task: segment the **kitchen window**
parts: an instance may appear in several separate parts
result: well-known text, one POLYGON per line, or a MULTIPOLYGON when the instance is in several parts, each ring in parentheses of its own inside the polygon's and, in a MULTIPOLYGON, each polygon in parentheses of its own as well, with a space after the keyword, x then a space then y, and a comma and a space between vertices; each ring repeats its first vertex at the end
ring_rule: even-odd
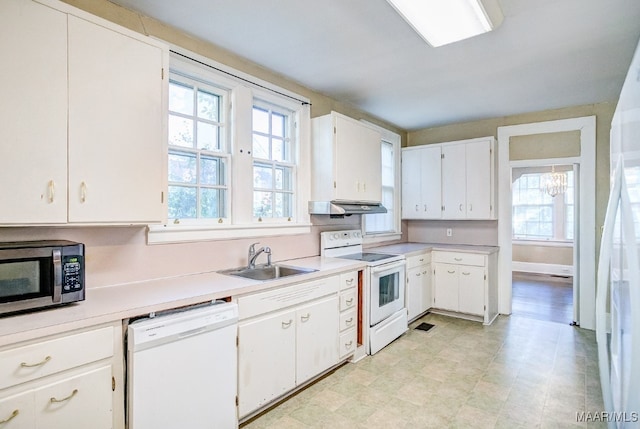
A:
POLYGON ((293 133, 291 129, 294 123, 292 112, 277 106, 255 100, 253 108, 252 117, 252 143, 254 188, 253 193, 253 217, 260 222, 270 219, 284 219, 291 221, 294 216, 294 181, 296 169, 294 149, 296 144, 292 139, 293 133))
POLYGON ((525 173, 518 169, 514 169, 514 179, 512 192, 513 240, 525 240, 571 242, 573 238, 574 220, 574 181, 573 170, 566 171, 568 187, 565 193, 553 197, 540 189, 542 177, 546 172, 534 171, 527 168, 525 173))
POLYGON ((226 140, 226 126, 224 114, 228 96, 226 92, 207 84, 173 73, 169 81, 168 152, 168 219, 178 222, 195 219, 220 219, 228 217, 228 174, 229 157, 226 140))
POLYGON ((310 189, 310 104, 298 95, 193 53, 186 55, 175 52, 171 54, 168 98, 167 179, 167 223, 163 225, 149 225, 147 238, 149 244, 160 243, 310 233, 310 220, 306 206, 310 189))
POLYGON ((381 149, 382 153, 381 160, 382 205, 387 209, 387 213, 363 215, 363 231, 365 236, 369 242, 391 240, 399 238, 401 234, 400 207, 400 136, 385 129, 380 127, 376 127, 380 132, 382 136, 381 149))

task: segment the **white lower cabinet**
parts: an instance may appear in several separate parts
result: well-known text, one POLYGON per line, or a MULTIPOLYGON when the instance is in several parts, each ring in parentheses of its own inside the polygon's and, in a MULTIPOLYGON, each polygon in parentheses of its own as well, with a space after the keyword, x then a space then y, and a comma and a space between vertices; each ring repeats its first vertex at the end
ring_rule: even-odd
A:
POLYGON ((497 253, 484 254, 442 251, 433 251, 433 306, 436 310, 444 310, 465 315, 469 315, 481 320, 486 324, 490 324, 497 315, 497 285, 495 272, 497 264, 497 253))
POLYGON ((340 276, 333 276, 322 279, 237 297, 240 320, 238 329, 239 343, 238 387, 239 403, 239 415, 242 419, 337 364, 342 357, 340 342, 341 336, 340 323, 347 323, 341 317, 347 313, 341 313, 342 298, 356 308, 356 300, 339 294, 340 276))
POLYGON ((408 320, 411 321, 426 312, 432 305, 433 300, 432 295, 431 253, 429 252, 420 255, 407 257, 406 294, 405 292, 406 305, 408 313, 408 320))
POLYGON ((0 388, 0 428, 5 429, 122 429, 124 425, 124 410, 122 344, 120 323, 71 334, 56 336, 5 347, 0 350, 1 383, 0 388))

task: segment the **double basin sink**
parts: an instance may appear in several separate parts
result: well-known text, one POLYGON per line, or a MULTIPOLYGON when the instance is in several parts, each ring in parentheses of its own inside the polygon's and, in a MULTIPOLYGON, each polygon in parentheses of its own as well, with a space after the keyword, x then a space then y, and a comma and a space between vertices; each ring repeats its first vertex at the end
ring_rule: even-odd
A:
POLYGON ((279 278, 310 273, 318 270, 277 264, 268 266, 262 266, 251 268, 246 267, 220 271, 219 273, 227 275, 237 276, 251 279, 264 281, 277 279, 279 278))

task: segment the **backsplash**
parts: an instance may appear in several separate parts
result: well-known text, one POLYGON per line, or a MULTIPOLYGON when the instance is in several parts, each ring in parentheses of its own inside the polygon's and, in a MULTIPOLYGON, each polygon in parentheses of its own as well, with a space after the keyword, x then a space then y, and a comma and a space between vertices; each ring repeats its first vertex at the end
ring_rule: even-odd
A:
POLYGON ((413 221, 408 221, 408 242, 415 242, 470 245, 483 245, 498 246, 498 221, 475 221, 465 220, 461 221, 441 220, 437 220, 421 221, 415 220, 413 221), (451 236, 447 236, 447 229, 451 229, 451 236))

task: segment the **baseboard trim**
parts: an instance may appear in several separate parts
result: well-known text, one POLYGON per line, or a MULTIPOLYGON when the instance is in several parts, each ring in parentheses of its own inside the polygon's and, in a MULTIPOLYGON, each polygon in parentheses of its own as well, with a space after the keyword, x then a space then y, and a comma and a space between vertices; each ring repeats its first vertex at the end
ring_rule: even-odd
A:
POLYGON ((512 261, 512 271, 519 272, 554 275, 565 276, 574 276, 574 267, 570 265, 553 264, 535 263, 512 261))

